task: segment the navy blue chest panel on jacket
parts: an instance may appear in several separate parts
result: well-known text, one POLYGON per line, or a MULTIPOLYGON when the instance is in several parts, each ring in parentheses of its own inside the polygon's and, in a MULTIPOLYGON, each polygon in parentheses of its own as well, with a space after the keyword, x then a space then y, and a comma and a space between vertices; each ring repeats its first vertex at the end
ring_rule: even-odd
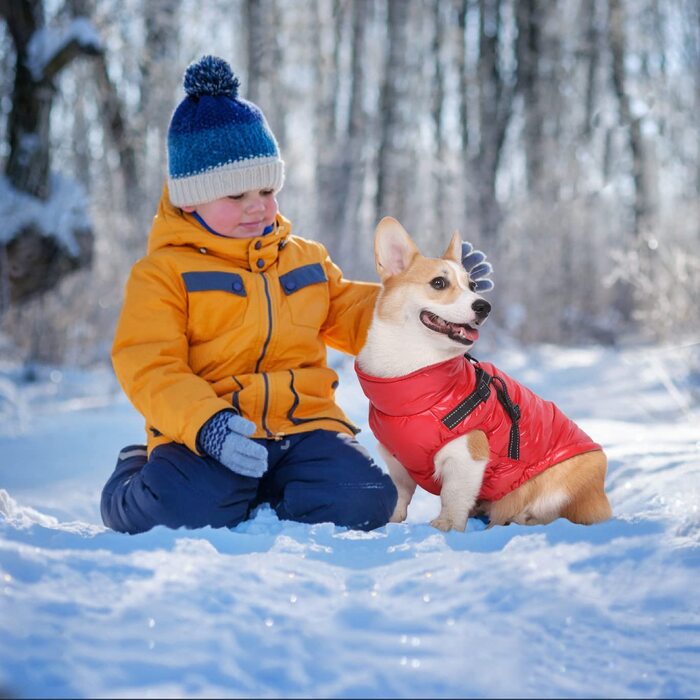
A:
MULTIPOLYGON (((283 294, 283 304, 288 308, 292 324, 303 333, 302 342, 308 343, 311 339, 308 335, 309 328, 315 335, 325 322, 330 308, 330 290, 325 269, 321 262, 315 262, 298 265, 290 264, 292 260, 285 260, 284 250, 280 257, 280 269, 279 284, 283 294)), ((299 256, 294 256, 295 262, 299 262, 299 256)))
POLYGON ((328 282, 324 269, 320 263, 311 263, 291 270, 279 276, 280 284, 285 294, 289 295, 314 284, 328 282))
POLYGON ((194 271, 182 273, 182 277, 188 293, 214 291, 220 291, 229 292, 241 296, 246 296, 246 290, 241 275, 234 273, 215 271, 194 271))

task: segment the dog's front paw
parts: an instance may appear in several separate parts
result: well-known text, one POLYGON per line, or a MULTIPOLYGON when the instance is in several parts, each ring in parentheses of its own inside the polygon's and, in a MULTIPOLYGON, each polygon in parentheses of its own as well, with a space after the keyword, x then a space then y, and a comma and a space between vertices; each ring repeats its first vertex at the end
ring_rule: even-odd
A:
POLYGON ((407 504, 399 502, 396 506, 388 522, 395 523, 399 523, 405 521, 407 514, 407 504))
POLYGON ((431 526, 432 526, 444 532, 450 531, 453 527, 453 523, 451 519, 441 515, 434 519, 430 522, 431 526))
POLYGON ((461 514, 445 515, 442 512, 438 517, 431 521, 432 526, 444 532, 449 531, 453 529, 459 532, 465 532, 466 528, 467 520, 466 516, 462 517, 461 514))

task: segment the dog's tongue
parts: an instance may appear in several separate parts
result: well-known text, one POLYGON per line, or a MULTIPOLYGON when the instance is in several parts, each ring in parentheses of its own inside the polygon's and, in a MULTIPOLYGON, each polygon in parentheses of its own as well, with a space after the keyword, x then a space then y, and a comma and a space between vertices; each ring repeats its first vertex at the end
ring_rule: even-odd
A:
POLYGON ((449 323, 450 330, 450 334, 461 337, 471 342, 475 342, 478 338, 479 334, 478 330, 472 328, 468 326, 449 323))
POLYGON ((427 310, 421 311, 421 321, 429 328, 434 331, 445 334, 452 339, 460 343, 470 344, 476 341, 479 335, 478 330, 466 324, 459 324, 448 321, 427 310))

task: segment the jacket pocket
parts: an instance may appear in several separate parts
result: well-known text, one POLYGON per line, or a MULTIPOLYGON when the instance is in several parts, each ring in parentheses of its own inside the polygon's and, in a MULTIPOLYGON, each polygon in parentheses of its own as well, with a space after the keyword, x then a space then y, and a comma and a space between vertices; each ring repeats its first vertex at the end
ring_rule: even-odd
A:
POLYGON ((288 304, 292 321, 295 325, 319 329, 327 317, 329 306, 329 298, 328 281, 324 269, 320 263, 312 263, 292 270, 279 277, 280 285, 288 304))
POLYGON ((188 329, 193 340, 205 341, 214 339, 229 330, 235 329, 243 323, 248 305, 247 290, 242 276, 236 273, 213 271, 182 272, 182 276, 188 295, 189 312, 188 317, 188 329))

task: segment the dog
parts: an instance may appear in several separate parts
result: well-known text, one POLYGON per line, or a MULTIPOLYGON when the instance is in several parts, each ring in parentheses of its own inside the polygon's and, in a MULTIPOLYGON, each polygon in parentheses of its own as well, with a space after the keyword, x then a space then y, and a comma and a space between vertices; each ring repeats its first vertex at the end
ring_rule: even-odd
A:
POLYGON ((469 517, 485 516, 490 526, 511 524, 547 524, 560 517, 585 525, 609 519, 613 513, 604 489, 607 460, 602 448, 549 401, 545 401, 491 364, 477 361, 468 354, 491 310, 491 304, 475 292, 476 287, 461 263, 461 238, 456 231, 441 259, 424 257, 399 221, 385 216, 376 227, 374 248, 376 266, 382 285, 366 340, 354 366, 364 393, 370 401, 370 424, 399 495, 390 522, 403 522, 418 483, 441 498, 441 512, 430 524, 442 531, 464 531, 469 517))

